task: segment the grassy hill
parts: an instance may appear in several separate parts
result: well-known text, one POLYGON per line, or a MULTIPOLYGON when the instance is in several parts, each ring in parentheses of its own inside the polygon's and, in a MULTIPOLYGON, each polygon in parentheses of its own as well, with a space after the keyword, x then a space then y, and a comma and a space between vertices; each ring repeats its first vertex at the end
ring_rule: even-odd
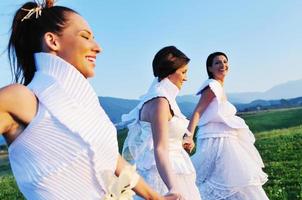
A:
POLYGON ((283 109, 269 110, 265 111, 253 112, 249 112, 240 114, 241 117, 245 119, 246 122, 254 133, 276 129, 287 128, 300 125, 302 124, 302 107, 297 107, 299 108, 283 109))
MULTIPOLYGON (((245 120, 255 134, 256 138, 256 145, 265 163, 265 171, 269 176, 269 181, 265 184, 264 188, 271 200, 297 200, 302 199, 302 118, 302 107, 298 108, 290 109, 271 110, 267 111, 243 113, 240 114, 245 120)), ((15 182, 12 176, 6 156, 2 155, 0 158, 0 199, 23 199, 21 194, 18 190, 15 182)), ((123 142, 127 134, 127 129, 119 130, 118 138, 120 151, 121 150, 123 142)))
POLYGON ((260 153, 262 157, 265 164, 265 170, 269 177, 269 181, 265 184, 264 188, 271 199, 276 200, 297 200, 302 199, 302 125, 298 126, 285 129, 281 129, 261 132, 256 134, 256 146, 260 153))
MULTIPOLYGON (((241 113, 241 117, 245 119, 250 128, 254 133, 256 138, 256 142, 255 144, 260 153, 265 164, 265 168, 264 171, 269 175, 269 181, 263 186, 270 200, 302 200, 302 107, 296 108, 271 110, 255 112, 241 113)), ((127 129, 119 130, 119 139, 120 149, 121 151, 123 142, 127 135, 127 129)))

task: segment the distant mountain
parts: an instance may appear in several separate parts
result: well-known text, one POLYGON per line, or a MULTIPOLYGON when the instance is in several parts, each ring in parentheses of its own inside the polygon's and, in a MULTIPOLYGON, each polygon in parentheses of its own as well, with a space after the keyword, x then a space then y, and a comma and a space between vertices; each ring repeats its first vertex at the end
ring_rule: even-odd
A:
MULTIPOLYGON (((113 123, 117 124, 121 121, 121 117, 122 115, 127 113, 133 109, 139 102, 139 100, 135 100, 123 99, 111 97, 99 97, 99 99, 100 103, 109 117, 113 123)), ((177 100, 180 108, 183 114, 190 117, 196 104, 191 102, 184 102, 177 100)))
POLYGON ((299 80, 291 81, 290 81, 286 83, 277 85, 265 92, 265 93, 262 99, 278 99, 283 98, 285 99, 298 97, 302 96, 302 79, 299 80))
POLYGON ((298 97, 296 98, 288 99, 270 100, 257 100, 250 102, 252 103, 244 104, 235 104, 236 107, 239 112, 253 111, 260 110, 273 109, 282 108, 286 108, 302 106, 302 97, 298 97))
MULTIPOLYGON (((291 81, 286 83, 280 84, 264 92, 255 92, 233 93, 229 93, 228 96, 229 101, 233 103, 240 112, 246 111, 263 109, 280 108, 284 108, 298 106, 302 106, 302 78, 301 80, 291 81)), ((102 105, 112 121, 117 124, 121 119, 121 115, 127 113, 137 105, 139 101, 107 97, 100 97, 101 106, 102 105)), ((185 95, 183 96, 178 96, 177 101, 182 112, 188 117, 190 117, 199 99, 199 96, 193 95, 185 95)))
MULTIPOLYGON (((261 110, 271 109, 286 108, 297 107, 302 106, 302 97, 298 97, 296 98, 287 99, 269 100, 255 100, 249 103, 246 103, 234 104, 238 112, 254 111, 261 110)), ((193 112, 196 105, 195 103, 187 102, 178 102, 180 108, 183 114, 189 118, 190 118, 193 112)))
POLYGON ((249 103, 254 100, 261 99, 263 99, 263 93, 261 92, 242 92, 240 93, 229 93, 227 94, 228 98, 229 101, 235 104, 244 103, 249 103))
POLYGON ((196 105, 195 103, 187 102, 179 102, 178 100, 178 104, 182 113, 187 117, 190 118, 193 112, 196 105))
POLYGON ((125 114, 132 110, 139 102, 138 100, 134 100, 124 99, 109 97, 99 97, 99 99, 100 103, 109 117, 113 123, 117 123, 121 121, 121 115, 124 114, 125 114))
POLYGON ((282 99, 288 99, 302 96, 302 79, 298 80, 290 81, 277 85, 268 90, 264 92, 260 92, 242 93, 232 93, 228 94, 229 100, 234 103, 246 103, 259 99, 265 100, 282 99))
MULTIPOLYGON (((282 99, 286 99, 298 97, 302 96, 302 79, 299 80, 291 81, 277 85, 268 90, 264 92, 251 92, 233 93, 229 93, 227 94, 229 101, 235 104, 249 103, 255 100, 260 99, 265 100, 282 99)), ((197 103, 198 99, 199 98, 195 95, 186 95, 179 97, 176 99, 180 102, 186 102, 197 103)))
POLYGON ((182 96, 178 96, 176 99, 178 103, 182 103, 186 102, 188 103, 192 103, 196 104, 198 102, 199 98, 199 96, 195 95, 184 95, 182 96))

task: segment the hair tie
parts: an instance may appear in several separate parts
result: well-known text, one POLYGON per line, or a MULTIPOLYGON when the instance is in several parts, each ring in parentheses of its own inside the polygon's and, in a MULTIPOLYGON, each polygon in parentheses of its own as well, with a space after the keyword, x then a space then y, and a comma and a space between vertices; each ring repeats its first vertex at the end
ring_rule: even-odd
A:
POLYGON ((34 13, 36 16, 36 20, 40 15, 41 17, 42 12, 42 8, 43 9, 41 5, 38 5, 37 7, 30 9, 21 8, 21 10, 26 11, 28 12, 26 16, 23 17, 21 21, 23 21, 27 19, 31 19, 30 18, 34 13))
POLYGON ((35 2, 37 5, 37 7, 31 9, 21 8, 21 10, 29 12, 26 14, 27 15, 23 17, 21 21, 23 21, 27 19, 30 19, 33 14, 35 14, 35 17, 36 19, 42 15, 42 9, 45 8, 49 8, 53 6, 54 4, 54 0, 45 0, 44 3, 41 3, 37 0, 35 0, 35 2))

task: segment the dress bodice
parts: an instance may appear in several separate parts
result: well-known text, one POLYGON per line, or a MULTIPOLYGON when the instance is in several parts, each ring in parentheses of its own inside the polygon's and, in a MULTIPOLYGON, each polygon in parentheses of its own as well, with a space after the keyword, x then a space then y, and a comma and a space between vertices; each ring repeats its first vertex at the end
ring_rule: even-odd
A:
POLYGON ((103 172, 110 171, 113 176, 117 163, 118 153, 116 133, 116 129, 100 105, 97 96, 88 81, 73 66, 62 59, 51 54, 43 53, 35 53, 35 59, 37 70, 32 81, 28 86, 36 96, 39 101, 39 105, 37 115, 9 147, 10 163, 18 185, 24 196, 28 199, 37 199, 37 196, 45 195, 45 200, 51 196, 55 199, 76 199, 81 197, 83 199, 100 199, 104 192, 105 187, 103 179, 103 172), (86 194, 82 189, 75 192, 71 189, 76 187, 85 188, 86 194))
POLYGON ((214 79, 209 79, 202 85, 203 86, 199 89, 197 94, 199 94, 203 95, 202 92, 206 87, 210 87, 210 88, 215 95, 214 99, 213 99, 204 112, 201 117, 198 124, 199 127, 205 126, 210 123, 219 123, 229 127, 230 128, 240 129, 241 128, 248 128, 244 120, 237 116, 236 115, 237 110, 236 109, 234 105, 227 100, 224 89, 220 83, 214 79))
MULTIPOLYGON (((174 149, 182 149, 182 144, 183 136, 186 131, 189 121, 186 119, 180 118, 175 116, 171 118, 171 119, 168 123, 168 127, 169 127, 168 131, 169 143, 169 147, 171 150, 174 149)), ((152 134, 151 125, 149 122, 143 121, 139 121, 139 122, 141 126, 142 134, 144 134, 148 135, 152 134)), ((153 147, 153 142, 152 145, 153 147)))
POLYGON ((185 174, 196 173, 188 155, 182 146, 182 139, 188 125, 188 121, 181 112, 175 100, 179 90, 167 77, 159 82, 156 77, 146 94, 142 96, 139 104, 131 111, 127 114, 122 116, 122 121, 126 122, 133 121, 128 126, 129 131, 123 147, 123 157, 130 162, 136 163, 138 169, 147 170, 156 167, 153 142, 151 125, 150 123, 139 119, 139 113, 145 103, 152 99, 159 97, 163 97, 168 100, 170 107, 174 114, 173 118, 168 122, 169 132, 169 153, 170 161, 172 164, 172 169, 177 173, 183 173, 185 174))
MULTIPOLYGON (((168 130, 169 138, 169 157, 172 167, 173 171, 178 174, 188 174, 195 173, 194 168, 187 153, 182 146, 182 139, 188 125, 188 120, 174 116, 168 123, 169 131, 168 130)), ((146 170, 150 169, 156 165, 154 154, 154 148, 152 136, 152 132, 151 123, 144 121, 139 121, 136 128, 129 128, 129 134, 139 136, 135 141, 141 141, 136 145, 130 145, 130 150, 138 169, 142 170, 146 170)))

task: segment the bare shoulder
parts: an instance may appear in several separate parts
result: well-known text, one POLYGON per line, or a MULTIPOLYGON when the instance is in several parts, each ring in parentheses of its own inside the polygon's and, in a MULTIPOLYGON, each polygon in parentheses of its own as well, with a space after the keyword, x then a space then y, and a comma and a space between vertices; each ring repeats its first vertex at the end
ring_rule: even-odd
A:
POLYGON ((26 86, 19 84, 12 84, 7 86, 0 89, 0 111, 5 112, 6 112, 15 116, 20 117, 21 120, 31 116, 31 115, 35 115, 36 112, 37 102, 36 98, 33 92, 29 90, 26 86), (28 113, 23 113, 26 112, 28 113))
POLYGON ((168 100, 164 97, 156 97, 146 102, 143 107, 141 111, 141 119, 145 121, 149 121, 150 122, 155 117, 153 116, 158 116, 160 113, 161 115, 164 113, 170 113, 169 110, 169 104, 168 100))
POLYGON ((210 87, 206 87, 208 88, 205 88, 199 100, 197 105, 196 110, 201 113, 201 111, 202 113, 205 109, 215 97, 215 95, 213 91, 212 91, 210 87))
POLYGON ((155 110, 159 109, 161 110, 165 109, 163 110, 167 109, 169 112, 169 104, 168 100, 164 97, 158 97, 156 98, 155 98, 149 101, 148 103, 151 108, 153 108, 150 110, 155 110))
POLYGON ((211 100, 215 97, 215 93, 212 91, 210 87, 206 87, 208 88, 205 88, 201 96, 201 98, 203 98, 207 100, 211 100))
POLYGON ((19 102, 20 103, 26 103, 28 100, 29 102, 35 99, 35 96, 32 91, 29 90, 26 86, 19 84, 12 84, 10 85, 9 85, 0 89, 0 108, 6 107, 10 105, 10 104, 14 104, 14 106, 17 106, 19 102))

